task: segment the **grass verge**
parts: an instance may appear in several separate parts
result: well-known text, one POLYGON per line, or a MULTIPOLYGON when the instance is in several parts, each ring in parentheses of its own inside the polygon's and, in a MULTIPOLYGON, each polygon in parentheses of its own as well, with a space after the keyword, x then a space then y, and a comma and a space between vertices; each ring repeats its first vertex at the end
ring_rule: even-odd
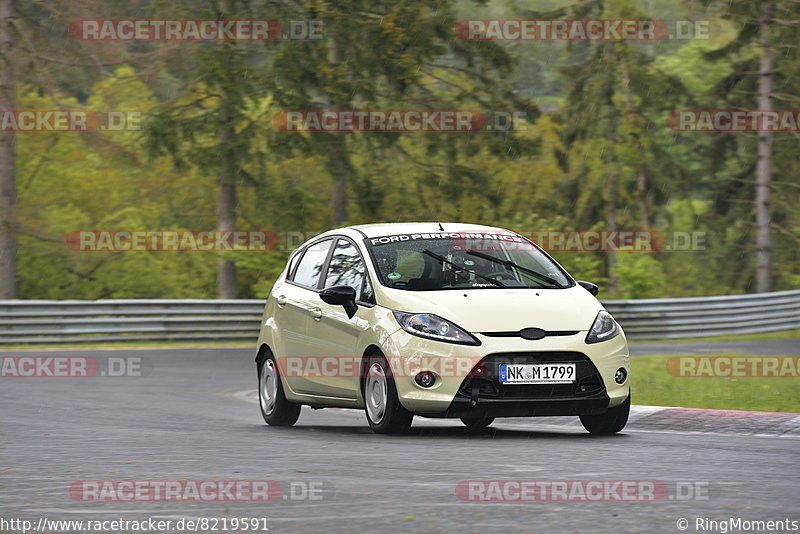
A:
MULTIPOLYGON (((800 412, 800 378, 792 377, 756 378, 700 378, 676 377, 669 374, 666 365, 670 355, 631 357, 632 400, 634 404, 757 411, 800 412)), ((714 354, 706 356, 730 356, 734 354, 714 354)))
POLYGON ((750 334, 728 335, 711 337, 651 340, 628 340, 632 343, 685 343, 708 342, 725 342, 748 341, 795 339, 800 338, 800 329, 762 333, 750 334))

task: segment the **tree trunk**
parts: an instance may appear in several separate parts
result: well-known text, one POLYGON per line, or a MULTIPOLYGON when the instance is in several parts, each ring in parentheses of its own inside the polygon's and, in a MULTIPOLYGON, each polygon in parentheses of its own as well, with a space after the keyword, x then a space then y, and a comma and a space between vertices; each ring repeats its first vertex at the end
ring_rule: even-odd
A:
MULTIPOLYGON (((642 159, 637 166, 637 198, 640 212, 641 230, 645 230, 649 229, 649 213, 647 195, 647 174, 644 160, 642 159)), ((627 58, 623 53, 620 57, 622 72, 622 88, 626 103, 627 112, 631 121, 636 122, 638 117, 634 105, 630 84, 630 69, 627 58)), ((637 139, 637 147, 639 151, 639 157, 644 158, 647 153, 642 143, 641 139, 637 139)))
MULTIPOLYGON (((756 189, 756 289, 758 293, 771 291, 771 259, 770 212, 771 174, 773 133, 768 131, 758 132, 757 144, 756 189)), ((761 51, 759 73, 758 96, 758 109, 763 111, 772 109, 771 99, 773 59, 769 36, 773 10, 773 3, 765 0, 762 4, 762 15, 760 23, 760 43, 761 51)))
MULTIPOLYGON (((14 131, 0 132, 0 299, 13 299, 18 298, 16 272, 16 205, 17 201, 16 188, 16 166, 15 151, 16 137, 14 131)), ((13 58, 15 43, 14 29, 12 25, 14 14, 12 0, 0 0, 0 110, 17 110, 15 70, 13 58)))
POLYGON ((354 170, 350 162, 348 153, 345 145, 346 141, 344 134, 338 133, 334 133, 327 144, 328 150, 328 167, 333 179, 333 192, 332 221, 334 226, 341 226, 345 224, 348 219, 348 197, 347 193, 348 183, 351 181, 354 170))
MULTIPOLYGON (((617 188, 616 179, 611 162, 606 164, 609 169, 607 176, 609 193, 607 205, 607 214, 608 230, 612 237, 618 229, 617 218, 616 192, 617 188)), ((616 294, 618 287, 618 281, 616 273, 617 258, 615 250, 612 248, 606 252, 607 256, 607 265, 609 276, 609 289, 612 294, 616 294)), ((609 144, 609 149, 613 148, 613 144, 609 144)), ((609 139, 610 143, 613 143, 613 139, 609 139)))
MULTIPOLYGON (((617 170, 615 165, 616 159, 614 152, 616 143, 615 126, 609 117, 609 121, 606 131, 606 136, 607 144, 604 152, 607 151, 609 155, 604 162, 606 168, 607 190, 608 197, 607 202, 607 215, 608 231, 612 234, 617 231, 617 205, 616 201, 617 189, 617 178, 615 174, 617 170)), ((615 250, 612 248, 606 252, 609 284, 609 289, 611 294, 616 294, 618 287, 618 281, 616 273, 617 259, 615 250)), ((604 53, 609 60, 609 65, 613 55, 612 45, 606 42, 604 53)), ((609 99, 608 105, 613 108, 613 99, 609 99)))
POLYGON ((344 225, 348 218, 347 199, 347 186, 348 180, 346 176, 341 174, 334 177, 333 188, 333 226, 340 226, 344 225))
MULTIPOLYGON (((224 87, 221 87, 222 101, 220 105, 221 109, 222 123, 219 134, 220 161, 218 178, 219 184, 219 190, 217 216, 217 229, 222 232, 234 230, 236 225, 236 156, 231 144, 235 135, 234 123, 235 115, 231 102, 227 95, 224 87)), ((219 259, 217 273, 217 293, 219 299, 232 299, 237 297, 237 272, 235 263, 227 259, 219 259)), ((228 15, 230 11, 228 0, 218 0, 218 8, 222 16, 228 15)), ((233 46, 232 42, 224 42, 220 46, 233 46)))
MULTIPOLYGON (((218 215, 217 231, 231 231, 235 229, 236 223, 236 210, 235 157, 229 145, 234 134, 233 129, 226 124, 223 128, 220 136, 221 146, 219 180, 218 215)), ((235 263, 227 259, 218 259, 217 288, 218 298, 225 299, 232 299, 237 297, 237 272, 235 263)))
MULTIPOLYGON (((343 226, 348 219, 348 201, 347 194, 348 184, 351 180, 352 168, 346 148, 344 134, 340 133, 333 133, 330 142, 330 146, 328 154, 328 168, 333 181, 332 214, 332 222, 334 226, 343 226)), ((338 34, 332 37, 331 60, 334 68, 344 61, 338 34)), ((347 109, 339 102, 333 102, 337 109, 347 109)))

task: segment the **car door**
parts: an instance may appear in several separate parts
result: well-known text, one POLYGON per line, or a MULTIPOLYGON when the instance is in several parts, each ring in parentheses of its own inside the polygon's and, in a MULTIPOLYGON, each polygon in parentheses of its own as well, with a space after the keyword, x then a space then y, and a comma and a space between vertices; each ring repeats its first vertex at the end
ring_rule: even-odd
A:
POLYGON ((299 254, 299 259, 291 265, 283 284, 273 289, 276 302, 276 310, 274 315, 281 342, 276 355, 282 374, 292 390, 298 393, 315 393, 313 383, 307 378, 308 358, 314 351, 316 342, 309 337, 309 323, 322 312, 319 304, 318 290, 323 280, 322 276, 334 239, 328 238, 306 246, 299 254))
POLYGON ((353 317, 349 318, 343 307, 339 305, 331 305, 324 302, 317 296, 316 302, 322 313, 318 316, 313 316, 308 327, 309 336, 313 339, 313 355, 320 364, 319 372, 313 376, 315 390, 321 395, 340 398, 356 399, 360 385, 360 367, 359 339, 370 326, 369 319, 374 300, 364 260, 355 244, 348 239, 339 237, 335 245, 325 275, 323 288, 344 285, 352 287, 356 290, 356 298, 358 309, 353 317))

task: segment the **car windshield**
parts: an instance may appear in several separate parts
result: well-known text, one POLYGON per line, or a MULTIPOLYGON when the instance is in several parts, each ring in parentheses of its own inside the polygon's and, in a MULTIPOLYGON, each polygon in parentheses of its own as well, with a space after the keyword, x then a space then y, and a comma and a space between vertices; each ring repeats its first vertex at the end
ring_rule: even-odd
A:
POLYGON ((572 286, 571 279, 548 255, 529 241, 517 235, 508 233, 442 233, 404 234, 369 238, 365 240, 378 272, 380 282, 387 287, 412 291, 425 291, 451 289, 545 288, 559 289, 572 286))

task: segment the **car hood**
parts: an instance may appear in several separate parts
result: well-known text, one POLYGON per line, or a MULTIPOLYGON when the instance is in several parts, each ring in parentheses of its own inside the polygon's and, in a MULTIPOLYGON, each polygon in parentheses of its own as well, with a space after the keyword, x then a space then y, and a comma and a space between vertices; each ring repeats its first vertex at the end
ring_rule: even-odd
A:
POLYGON ((597 314, 603 307, 597 299, 580 286, 565 289, 482 289, 425 291, 421 292, 382 288, 379 303, 392 310, 415 313, 433 313, 451 321, 470 332, 516 331, 530 326, 550 331, 559 330, 572 330, 585 331, 590 328, 597 314))

